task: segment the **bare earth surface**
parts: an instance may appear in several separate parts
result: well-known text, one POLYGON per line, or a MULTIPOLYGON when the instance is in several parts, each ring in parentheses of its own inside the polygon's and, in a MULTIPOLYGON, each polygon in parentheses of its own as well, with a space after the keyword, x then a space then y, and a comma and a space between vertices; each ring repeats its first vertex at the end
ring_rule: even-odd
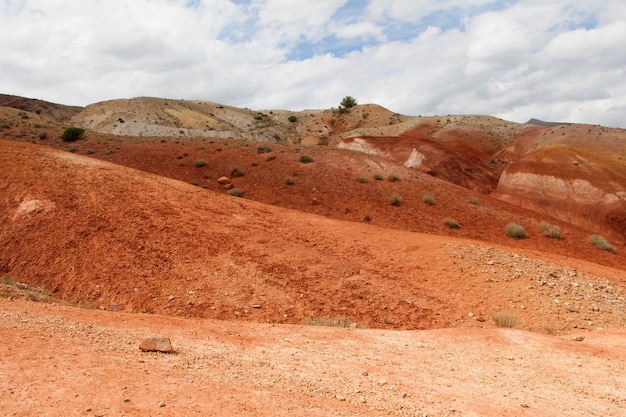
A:
POLYGON ((626 158, 623 130, 586 126, 522 126, 482 116, 408 118, 373 105, 360 106, 347 115, 318 111, 299 112, 295 123, 285 111, 254 112, 215 104, 150 99, 114 101, 79 109, 5 95, 0 120, 0 416, 290 415, 537 416, 622 416, 626 407, 626 158), (143 353, 137 347, 146 336, 170 337, 176 354, 143 353), (69 144, 58 139, 69 116, 90 128, 83 140, 69 144), (615 245, 616 253, 598 250, 587 239, 598 232, 615 245), (502 231, 510 221, 524 225, 528 238, 513 240, 502 231), (539 228, 542 221, 561 228, 558 240, 545 237, 539 228), (243 199, 230 196, 224 185, 244 190, 243 199), (312 163, 299 162, 302 155, 311 156, 312 163), (453 218, 460 228, 445 226, 453 218))
POLYGON ((484 330, 480 329, 413 331, 342 329, 296 325, 257 324, 96 311, 0 299, 1 318, 0 325, 2 367, 0 371, 0 407, 4 415, 27 416, 143 416, 147 415, 336 416, 424 415, 436 416, 622 416, 626 405, 626 395, 624 330, 584 332, 560 337, 546 336, 519 330, 484 330), (174 354, 144 353, 136 348, 143 337, 167 334, 178 352, 174 354), (583 333, 584 341, 572 340, 583 333))

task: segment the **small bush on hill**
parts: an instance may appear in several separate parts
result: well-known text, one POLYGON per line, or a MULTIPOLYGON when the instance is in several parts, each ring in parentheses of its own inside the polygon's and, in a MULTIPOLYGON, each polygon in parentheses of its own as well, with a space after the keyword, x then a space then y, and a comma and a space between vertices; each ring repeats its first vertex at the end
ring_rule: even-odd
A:
POLYGON ((199 168, 207 165, 207 162, 205 160, 199 159, 194 161, 194 166, 199 168))
POLYGON ((560 227, 551 225, 546 222, 542 221, 539 225, 540 229, 545 236, 554 239, 559 239, 560 237, 560 227))
POLYGON ((401 199, 399 195, 395 194, 393 194, 390 199, 390 204, 395 206, 399 206, 401 203, 401 199))
POLYGON ((244 170, 240 167, 236 166, 235 167, 231 167, 230 173, 232 177, 240 177, 244 175, 245 174, 244 170))
POLYGON ((382 180, 383 178, 382 174, 378 173, 375 173, 373 176, 374 179, 378 181, 382 180))
POLYGON ((230 190, 229 190, 228 194, 232 196, 238 197, 242 197, 244 195, 244 191, 242 189, 234 188, 230 190))
POLYGON ((321 317, 308 317, 303 320, 303 324, 307 325, 318 326, 343 327, 349 327, 353 323, 349 319, 344 316, 340 316, 332 318, 330 317, 325 316, 321 317))
POLYGON ((453 219, 447 218, 444 220, 444 224, 448 227, 452 229, 456 229, 460 228, 460 224, 455 220, 453 219))
POLYGON ((469 200, 470 204, 477 205, 478 205, 478 201, 479 202, 477 198, 472 196, 472 197, 469 198, 469 200))
POLYGON ((272 148, 267 145, 262 145, 257 147, 257 151, 259 154, 268 153, 272 152, 272 148))
POLYGON ((598 235, 591 235, 588 239, 589 242, 597 247, 602 250, 607 251, 614 254, 617 253, 617 249, 606 241, 602 236, 598 235))
POLYGON ((75 127, 68 127, 70 128, 66 128, 61 136, 62 140, 66 142, 73 142, 82 139, 84 136, 84 129, 75 127))
POLYGON ((292 115, 288 117, 288 121, 292 123, 296 122, 297 121, 297 117, 294 115, 292 115))
POLYGON ((400 181, 400 177, 396 174, 392 173, 388 175, 388 180, 391 182, 395 182, 400 181))
POLYGON ((430 196, 424 196, 423 198, 423 202, 428 205, 435 205, 435 202, 434 197, 430 196))
POLYGON ((514 238, 515 239, 522 239, 527 237, 525 230, 521 225, 514 223, 510 223, 506 225, 504 229, 506 234, 510 237, 514 238))
POLYGON ((495 313, 492 317, 496 326, 506 328, 515 328, 517 323, 517 318, 513 315, 512 315, 507 311, 502 311, 495 313))
POLYGON ((302 155, 299 157, 299 161, 302 163, 311 163, 314 161, 313 158, 307 155, 302 155))
POLYGON ((288 176, 286 177, 285 178, 285 183, 288 185, 294 185, 295 182, 294 182, 293 178, 292 178, 288 176))

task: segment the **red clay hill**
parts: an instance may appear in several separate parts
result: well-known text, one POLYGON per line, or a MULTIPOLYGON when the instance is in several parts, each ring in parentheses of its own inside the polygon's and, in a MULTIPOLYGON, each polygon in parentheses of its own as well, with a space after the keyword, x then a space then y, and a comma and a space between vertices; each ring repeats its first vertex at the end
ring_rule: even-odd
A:
POLYGON ((12 96, 8 107, 0 107, 0 338, 1 374, 0 409, 12 415, 268 415, 332 415, 527 416, 621 415, 626 399, 623 371, 626 279, 624 130, 584 125, 521 125, 485 116, 408 117, 374 105, 359 105, 344 113, 336 109, 295 112, 239 109, 215 103, 144 98, 97 103, 81 110, 12 96), (156 334, 173 338, 175 355, 145 354, 136 349, 142 338, 156 334), (70 144, 59 139, 66 126, 84 127, 84 138, 70 144), (524 226, 527 238, 513 240, 503 229, 511 222, 524 226), (615 252, 600 249, 588 242, 589 235, 602 235, 615 252))
MULTIPOLYGON (((412 117, 398 115, 375 105, 357 106, 344 113, 337 110, 292 112, 238 109, 213 103, 144 98, 92 104, 69 120, 8 108, 3 109, 2 177, 2 273, 27 279, 75 302, 96 307, 228 319, 298 323, 307 317, 343 315, 368 327, 436 328, 454 325, 490 326, 493 310, 524 303, 520 316, 528 316, 528 329, 567 329, 585 322, 582 316, 568 322, 536 315, 529 302, 510 301, 523 296, 526 287, 559 277, 576 278, 578 262, 589 262, 589 278, 624 284, 624 186, 626 179, 622 130, 577 125, 540 127, 520 125, 484 116, 412 117), (509 251, 555 263, 554 267, 517 266, 509 251), (58 137, 64 126, 84 126, 85 138, 68 144, 58 137), (602 235, 617 252, 602 251, 587 241, 591 234, 602 235), (515 240, 503 231, 510 222, 525 227, 527 238, 515 240), (557 239, 545 237, 541 225, 561 230, 557 239), (510 282, 513 289, 492 290, 493 282, 510 282), (489 259, 490 248, 496 248, 507 261, 489 259), (464 253, 470 247, 481 255, 468 259, 464 253), (594 265, 616 269, 598 274, 594 265), (234 188, 243 198, 229 195, 234 188)), ((554 295, 548 291, 536 303, 550 305, 554 295)), ((623 316, 610 317, 611 324, 621 323, 623 316)))

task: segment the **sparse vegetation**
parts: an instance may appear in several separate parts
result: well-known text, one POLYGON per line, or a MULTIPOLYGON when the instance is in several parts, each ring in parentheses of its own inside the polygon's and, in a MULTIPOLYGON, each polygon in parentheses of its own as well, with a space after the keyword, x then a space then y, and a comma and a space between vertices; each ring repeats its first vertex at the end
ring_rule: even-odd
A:
POLYGON ((452 229, 456 229, 460 228, 460 224, 455 220, 450 218, 446 218, 444 221, 444 224, 448 227, 452 229))
POLYGON ((299 157, 299 161, 302 163, 310 163, 314 162, 313 158, 307 155, 302 155, 299 157))
POLYGON ((522 239, 527 237, 525 230, 521 225, 514 223, 510 223, 506 225, 504 229, 506 234, 510 237, 514 238, 515 239, 522 239))
POLYGON ((233 188, 228 191, 229 196, 230 195, 236 197, 241 197, 244 195, 244 191, 241 189, 237 188, 233 188))
POLYGON ((473 196, 469 198, 469 203, 474 205, 478 205, 479 202, 477 198, 473 196))
POLYGON ((367 183, 367 179, 365 177, 361 176, 360 175, 357 179, 358 182, 361 183, 367 183))
POLYGON ((394 173, 390 173, 388 176, 388 180, 391 182, 395 182, 400 181, 400 177, 396 174, 394 173))
POLYGON ((541 221, 539 225, 540 229, 545 236, 554 239, 559 239, 560 237, 560 227, 558 226, 548 224, 547 222, 541 221))
POLYGON ((47 137, 47 133, 45 132, 40 132, 38 136, 40 140, 45 140, 47 137))
POLYGON ((608 243, 602 236, 598 235, 591 235, 588 239, 589 242, 597 247, 602 250, 607 251, 614 254, 618 252, 617 251, 616 247, 608 243))
POLYGON ((428 195, 423 197, 423 202, 428 205, 435 205, 435 200, 433 196, 428 195))
POLYGON ((207 163, 206 161, 202 159, 199 159, 194 161, 194 166, 198 168, 203 167, 207 165, 207 163))
POLYGON ((294 182, 293 178, 292 178, 288 176, 286 177, 285 178, 285 183, 288 185, 294 185, 295 182, 294 182))
POLYGON ((401 199, 399 195, 395 194, 393 194, 390 199, 390 204, 394 206, 399 206, 401 203, 401 199))
POLYGON ((303 324, 308 325, 317 326, 340 327, 346 328, 351 326, 352 322, 344 316, 331 317, 325 316, 320 317, 307 317, 303 320, 303 324))
POLYGON ((233 177, 239 177, 244 176, 245 172, 242 168, 238 166, 233 166, 235 167, 231 167, 230 171, 230 175, 233 177))
POLYGON ((83 138, 84 136, 84 129, 75 127, 69 127, 64 130, 64 131, 61 136, 61 139, 66 142, 72 142, 77 141, 83 138))
POLYGON ((493 314, 492 318, 496 326, 503 328, 515 328, 517 324, 517 317, 505 310, 493 314))
POLYGON ((272 152, 272 148, 267 145, 261 145, 257 147, 257 152, 260 154, 268 153, 272 152))
POLYGON ((383 175, 379 173, 375 173, 373 176, 374 179, 378 181, 381 181, 383 179, 383 175))
POLYGON ((292 123, 295 123, 297 121, 297 117, 294 115, 292 115, 288 117, 288 121, 292 123))

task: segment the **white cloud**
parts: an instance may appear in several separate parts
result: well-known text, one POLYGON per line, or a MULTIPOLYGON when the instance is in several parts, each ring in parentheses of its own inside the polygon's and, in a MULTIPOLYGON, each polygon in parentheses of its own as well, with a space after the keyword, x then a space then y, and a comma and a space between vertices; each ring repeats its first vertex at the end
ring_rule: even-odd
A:
POLYGON ((84 105, 103 100, 144 95, 208 100, 257 109, 281 108, 290 109, 335 107, 344 95, 352 95, 362 103, 374 102, 404 114, 482 113, 522 122, 534 117, 550 120, 593 123, 626 127, 626 51, 621 44, 626 37, 626 3, 621 0, 594 1, 588 0, 504 0, 372 0, 365 6, 362 0, 252 0, 246 1, 216 0, 107 0, 4 0, 0 5, 0 92, 39 98, 62 103, 84 105))

